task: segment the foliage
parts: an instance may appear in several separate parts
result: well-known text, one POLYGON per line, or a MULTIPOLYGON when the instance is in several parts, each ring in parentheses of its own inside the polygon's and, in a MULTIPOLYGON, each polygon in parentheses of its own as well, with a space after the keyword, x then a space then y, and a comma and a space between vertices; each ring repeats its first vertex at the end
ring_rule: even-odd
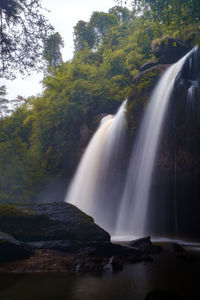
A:
POLYGON ((63 47, 64 47, 64 43, 62 39, 62 38, 58 32, 56 32, 49 37, 45 43, 44 47, 44 51, 43 53, 44 57, 47 62, 47 67, 50 71, 50 69, 59 67, 63 61, 62 58, 62 56, 60 48, 63 47))
MULTIPOLYGON (((189 26, 192 24, 193 28, 197 29, 200 21, 200 4, 199 0, 162 0, 164 1, 156 0, 132 0, 128 1, 132 6, 136 13, 145 16, 146 19, 153 19, 157 24, 158 27, 164 25, 169 32, 178 34, 180 36, 184 36, 182 35, 184 28, 189 26)), ((119 0, 115 0, 116 3, 124 4, 124 1, 119 0)), ((127 0, 125 2, 127 5, 127 0)))
POLYGON ((1 43, 0 52, 0 77, 12 78, 15 77, 16 70, 18 70, 23 74, 28 72, 34 69, 39 70, 43 64, 43 45, 44 43, 52 32, 52 26, 50 26, 45 18, 41 13, 42 9, 40 0, 0 0, 0 45, 1 43))
MULTIPOLYGON (((133 100, 128 107, 129 127, 133 132, 141 115, 141 111, 145 104, 151 88, 158 78, 160 73, 147 72, 143 79, 139 80, 137 86, 132 83, 132 79, 139 71, 142 64, 153 57, 151 46, 151 42, 156 39, 168 34, 176 36, 178 28, 170 22, 170 27, 166 26, 167 15, 163 11, 163 20, 155 20, 153 10, 158 9, 150 5, 150 0, 148 6, 144 6, 140 13, 136 9, 130 10, 124 7, 116 6, 110 9, 108 13, 94 12, 88 22, 79 21, 74 28, 74 37, 75 51, 72 61, 62 62, 59 49, 63 42, 58 33, 49 37, 43 53, 46 57, 50 68, 43 81, 44 91, 40 97, 23 98, 15 99, 16 105, 20 104, 12 115, 0 119, 0 201, 26 200, 34 198, 49 182, 62 180, 68 183, 73 174, 79 160, 92 134, 98 125, 96 121, 104 113, 114 113, 127 95, 133 100), (144 94, 140 91, 144 89, 144 94)), ((182 30, 181 35, 192 34, 195 27, 200 25, 195 21, 178 29, 182 30)), ((2 86, 0 90, 0 96, 4 99, 5 90, 2 86)), ((147 5, 147 1, 138 1, 138 3, 147 5)), ((195 35, 195 41, 199 41, 199 35, 195 35)))

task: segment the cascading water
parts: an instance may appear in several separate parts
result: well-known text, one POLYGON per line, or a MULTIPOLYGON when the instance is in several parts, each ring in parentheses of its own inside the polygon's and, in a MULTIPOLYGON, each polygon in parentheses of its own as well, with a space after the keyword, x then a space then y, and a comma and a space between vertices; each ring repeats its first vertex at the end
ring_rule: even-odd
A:
POLYGON ((154 166, 155 159, 159 143, 161 133, 165 117, 175 80, 183 65, 189 53, 178 62, 170 67, 164 74, 157 85, 152 95, 146 110, 135 142, 127 176, 126 183, 120 207, 117 225, 115 231, 115 236, 121 236, 121 239, 125 239, 129 237, 145 235, 146 231, 146 223, 149 197, 154 166))
POLYGON ((122 165, 122 154, 125 140, 126 126, 125 111, 126 105, 126 101, 124 101, 115 116, 109 115, 103 118, 96 132, 90 142, 80 162, 67 194, 65 201, 70 203, 76 206, 86 213, 90 215, 94 218, 95 222, 110 232, 112 232, 115 225, 117 212, 122 190, 122 171, 121 173, 122 165))

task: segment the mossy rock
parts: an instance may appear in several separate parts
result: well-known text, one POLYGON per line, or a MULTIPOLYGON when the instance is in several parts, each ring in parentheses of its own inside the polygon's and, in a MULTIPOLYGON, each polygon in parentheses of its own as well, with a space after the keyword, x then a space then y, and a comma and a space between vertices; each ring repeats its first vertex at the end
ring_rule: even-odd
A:
POLYGON ((105 231, 95 224, 93 219, 71 204, 60 202, 56 202, 54 203, 33 204, 9 205, 0 205, 0 231, 9 233, 17 239, 26 242, 63 240, 79 241, 83 245, 89 242, 99 242, 110 241, 110 235, 105 231))
POLYGON ((170 54, 170 55, 175 56, 180 58, 187 53, 190 49, 190 48, 183 40, 176 38, 174 38, 169 36, 165 36, 161 39, 158 39, 153 41, 151 45, 152 51, 154 55, 158 58, 162 57, 162 56, 170 54))

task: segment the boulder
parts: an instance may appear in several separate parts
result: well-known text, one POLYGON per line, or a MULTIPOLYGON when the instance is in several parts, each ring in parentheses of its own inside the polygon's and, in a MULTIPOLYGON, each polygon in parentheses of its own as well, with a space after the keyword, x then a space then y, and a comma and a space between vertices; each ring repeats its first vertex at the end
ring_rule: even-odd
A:
POLYGON ((152 45, 152 50, 153 54, 157 57, 157 60, 152 61, 148 61, 143 64, 140 69, 140 72, 144 71, 155 66, 160 65, 167 64, 171 64, 175 63, 182 57, 190 50, 190 46, 189 46, 183 41, 182 40, 169 37, 164 37, 164 38, 156 40, 153 41, 151 47, 152 45))
POLYGON ((161 39, 158 39, 153 41, 151 46, 153 54, 158 58, 160 58, 166 55, 170 55, 170 56, 175 58, 177 60, 176 61, 185 55, 190 49, 190 47, 183 41, 181 39, 169 37, 170 36, 166 36, 161 39))
POLYGON ((6 233, 0 232, 0 263, 8 262, 20 259, 24 259, 30 256, 33 252, 28 246, 23 243, 18 241, 13 237, 10 235, 6 233))
POLYGON ((151 245, 152 245, 151 239, 150 236, 145 237, 141 238, 126 242, 126 245, 130 247, 133 247, 138 248, 142 246, 151 245))
POLYGON ((136 249, 143 254, 154 254, 159 253, 163 250, 161 246, 152 244, 150 236, 142 238, 141 238, 131 241, 124 243, 128 246, 136 249))
POLYGON ((37 203, 14 205, 0 205, 0 231, 7 232, 12 235, 18 240, 31 243, 35 248, 57 249, 65 251, 73 251, 91 245, 99 244, 110 241, 110 235, 96 224, 95 224, 93 219, 71 204, 60 202, 48 203, 35 204, 37 203))

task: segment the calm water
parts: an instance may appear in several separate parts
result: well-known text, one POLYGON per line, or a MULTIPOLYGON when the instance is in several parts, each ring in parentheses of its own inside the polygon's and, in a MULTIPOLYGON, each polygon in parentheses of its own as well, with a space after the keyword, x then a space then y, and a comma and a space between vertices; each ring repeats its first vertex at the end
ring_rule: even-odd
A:
POLYGON ((171 254, 170 257, 165 254, 155 256, 155 261, 146 265, 141 263, 132 265, 126 265, 123 271, 113 275, 107 274, 100 276, 72 274, 28 274, 24 275, 20 274, 14 274, 0 275, 0 300, 53 300, 57 299, 78 300, 142 300, 148 292, 158 288, 165 289, 171 289, 186 299, 200 299, 200 266, 199 253, 194 261, 181 261, 177 259, 175 254, 171 254))

